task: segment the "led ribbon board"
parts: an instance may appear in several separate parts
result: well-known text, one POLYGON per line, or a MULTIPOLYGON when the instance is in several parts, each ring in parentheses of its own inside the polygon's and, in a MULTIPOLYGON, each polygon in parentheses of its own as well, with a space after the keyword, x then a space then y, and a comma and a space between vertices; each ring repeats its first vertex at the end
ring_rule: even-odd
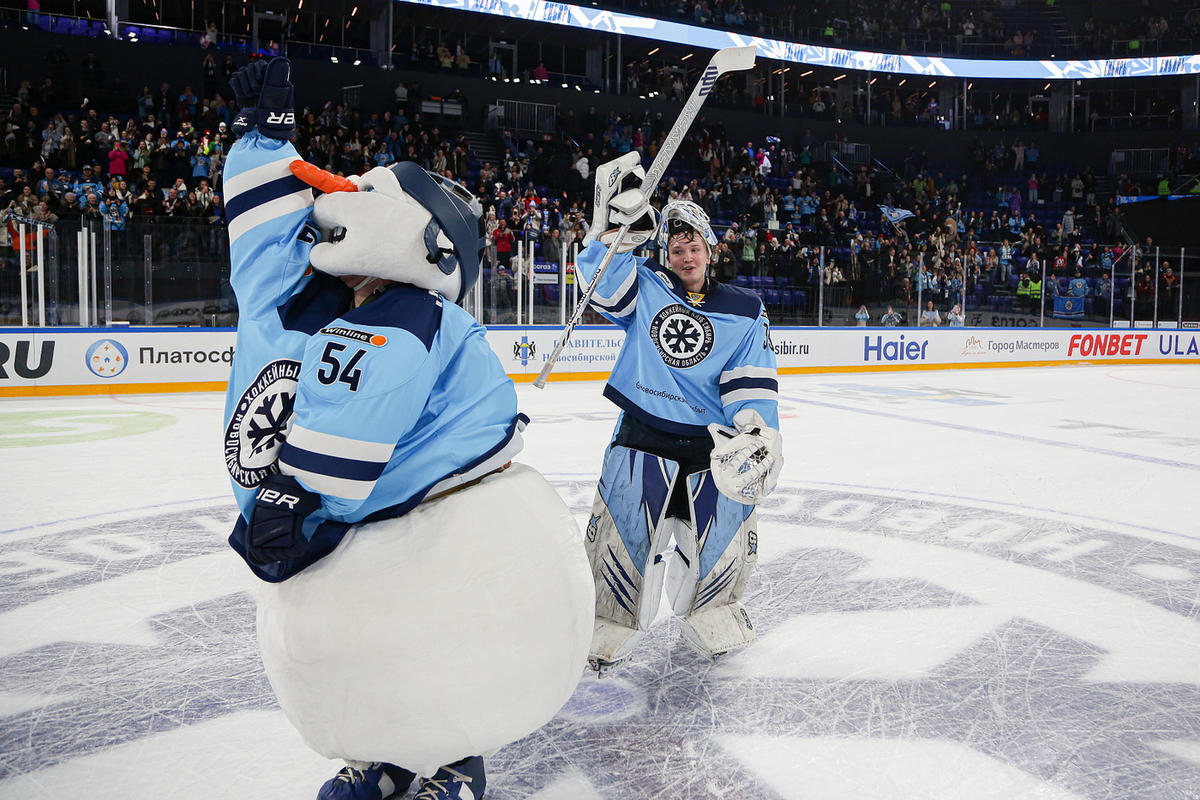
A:
POLYGON ((769 39, 731 31, 723 31, 675 22, 543 0, 396 0, 401 2, 512 18, 683 44, 713 50, 734 46, 756 45, 759 57, 805 65, 906 75, 965 78, 1054 80, 1145 77, 1200 74, 1200 54, 1119 59, 1051 60, 974 59, 876 53, 769 39))

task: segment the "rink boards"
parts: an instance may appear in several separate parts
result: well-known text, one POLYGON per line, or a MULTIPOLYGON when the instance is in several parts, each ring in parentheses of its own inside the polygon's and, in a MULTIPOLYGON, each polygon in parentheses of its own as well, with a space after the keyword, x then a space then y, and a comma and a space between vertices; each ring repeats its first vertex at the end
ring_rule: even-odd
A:
MULTIPOLYGON (((1157 364, 1200 363, 1200 331, 1193 329, 1111 329, 909 328, 776 328, 771 328, 770 346, 774 349, 781 374, 1004 367, 1059 366, 1077 364, 1157 364)), ((225 390, 237 334, 232 329, 156 328, 0 328, 0 397, 225 390)), ((555 326, 495 326, 488 329, 488 341, 508 373, 517 382, 533 381, 563 330, 555 326)), ((602 380, 609 375, 625 336, 613 326, 580 326, 557 363, 551 380, 602 380)), ((660 347, 697 354, 704 343, 686 338, 658 343, 660 347)))

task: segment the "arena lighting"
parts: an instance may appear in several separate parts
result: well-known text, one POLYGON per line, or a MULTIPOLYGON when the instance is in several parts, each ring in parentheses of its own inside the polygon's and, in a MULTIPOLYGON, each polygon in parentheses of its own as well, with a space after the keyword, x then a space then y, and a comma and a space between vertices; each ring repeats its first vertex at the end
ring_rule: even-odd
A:
POLYGON ((936 84, 936 80, 930 83, 927 88, 933 88, 936 84))
POLYGON ((331 62, 335 64, 339 63, 338 59, 335 55, 330 57, 331 62))
POLYGON ((851 50, 764 38, 737 31, 724 31, 676 22, 545 0, 537 2, 502 3, 495 0, 394 0, 398 2, 458 10, 636 37, 657 42, 673 42, 686 47, 716 50, 729 46, 757 45, 759 58, 840 69, 908 75, 967 78, 1054 80, 1170 76, 1200 73, 1200 53, 1187 55, 1075 60, 1065 59, 1025 60, 956 58, 851 50))
POLYGON ((647 55, 653 55, 658 52, 659 52, 660 48, 656 47, 650 51, 647 55))
POLYGON ((355 16, 358 7, 354 6, 352 9, 350 16, 352 17, 355 16))
POLYGON ((973 82, 969 83, 968 83, 966 88, 967 88, 968 91, 972 89, 973 85, 973 82))
POLYGON ((836 81, 840 80, 846 77, 846 73, 844 73, 834 78, 833 80, 836 81))
POLYGON ((693 53, 689 53, 681 58, 681 61, 684 61, 692 57, 693 53))
POLYGON ((809 69, 811 70, 805 71, 807 72, 802 73, 800 77, 805 77, 813 73, 814 70, 809 69))
POLYGON ((899 82, 898 86, 903 86, 906 82, 907 79, 903 79, 899 82))
POLYGON ((568 88, 568 84, 564 83, 562 83, 561 86, 561 88, 566 89, 568 88))
POLYGON ((353 63, 354 66, 358 66, 362 64, 361 59, 355 59, 353 63))

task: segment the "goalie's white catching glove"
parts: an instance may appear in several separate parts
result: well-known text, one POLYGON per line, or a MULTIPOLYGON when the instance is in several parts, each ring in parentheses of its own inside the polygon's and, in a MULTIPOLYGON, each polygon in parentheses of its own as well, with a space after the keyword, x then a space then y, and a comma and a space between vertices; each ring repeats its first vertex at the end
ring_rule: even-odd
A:
POLYGON ((734 416, 734 429, 713 423, 707 427, 714 440, 714 447, 710 456, 710 467, 713 480, 721 493, 740 503, 752 505, 770 493, 776 485, 783 464, 782 441, 779 431, 767 426, 759 413, 750 409, 743 409, 734 416))
MULTIPOLYGON (((657 212, 650 204, 642 187, 645 175, 638 152, 630 152, 599 166, 596 170, 592 222, 584 244, 597 240, 610 247, 621 225, 630 224, 630 229, 617 249, 617 253, 625 253, 643 245, 652 237, 657 227, 657 212)), ((655 187, 645 187, 652 192, 655 187)))

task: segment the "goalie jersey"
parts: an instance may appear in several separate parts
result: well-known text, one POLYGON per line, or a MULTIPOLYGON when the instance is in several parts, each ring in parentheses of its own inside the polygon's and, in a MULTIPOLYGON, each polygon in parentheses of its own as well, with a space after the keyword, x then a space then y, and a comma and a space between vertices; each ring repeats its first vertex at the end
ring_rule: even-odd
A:
POLYGON ((318 546, 300 561, 248 565, 263 580, 281 581, 333 550, 351 524, 403 515, 424 499, 476 479, 506 463, 520 449, 525 417, 518 414, 515 389, 488 345, 484 331, 467 312, 433 292, 395 283, 360 307, 352 308, 352 293, 341 280, 310 269, 308 253, 321 236, 309 220, 313 200, 310 188, 290 173, 289 164, 299 156, 291 145, 249 132, 230 150, 224 174, 232 266, 231 281, 240 311, 236 348, 225 406, 224 456, 241 514, 229 543, 245 558, 245 533, 259 483, 276 470, 295 477, 305 488, 320 495, 321 507, 304 520, 304 535, 318 546))
MULTIPOLYGON (((626 332, 625 341, 603 394, 639 422, 671 434, 707 437, 707 424, 731 425, 734 415, 743 408, 755 409, 769 426, 778 429, 776 357, 769 336, 769 322, 759 297, 747 290, 708 279, 702 293, 688 292, 675 274, 652 259, 616 253, 592 296, 591 305, 626 332)), ((590 284, 606 251, 605 245, 593 241, 580 254, 577 267, 581 280, 590 284)))

